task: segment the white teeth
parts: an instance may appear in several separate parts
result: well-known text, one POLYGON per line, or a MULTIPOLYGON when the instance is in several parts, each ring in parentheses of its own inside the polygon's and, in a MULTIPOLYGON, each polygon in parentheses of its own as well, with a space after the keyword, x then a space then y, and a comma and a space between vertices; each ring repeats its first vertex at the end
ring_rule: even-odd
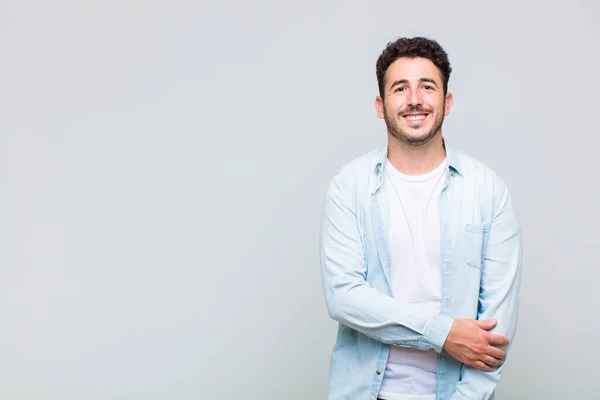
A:
POLYGON ((427 116, 423 115, 418 115, 420 116, 408 116, 406 117, 408 120, 415 121, 421 120, 425 118, 427 116))

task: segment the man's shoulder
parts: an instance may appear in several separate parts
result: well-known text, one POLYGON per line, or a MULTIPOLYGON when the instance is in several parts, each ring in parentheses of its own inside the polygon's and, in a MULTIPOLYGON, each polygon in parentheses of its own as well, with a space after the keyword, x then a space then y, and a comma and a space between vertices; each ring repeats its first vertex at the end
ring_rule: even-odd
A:
POLYGON ((386 153, 386 148, 377 148, 359 156, 353 159, 342 166, 334 174, 345 178, 359 174, 367 173, 371 173, 384 158, 386 153))
POLYGON ((329 185, 330 190, 339 191, 346 193, 352 193, 357 194, 369 190, 369 182, 378 164, 384 160, 386 155, 386 148, 377 148, 355 158, 343 165, 335 171, 329 185))
POLYGON ((451 163, 454 163, 458 171, 464 178, 469 180, 479 187, 488 187, 492 189, 500 187, 505 188, 505 184, 501 176, 492 168, 490 166, 474 156, 468 153, 458 149, 452 149, 451 163))

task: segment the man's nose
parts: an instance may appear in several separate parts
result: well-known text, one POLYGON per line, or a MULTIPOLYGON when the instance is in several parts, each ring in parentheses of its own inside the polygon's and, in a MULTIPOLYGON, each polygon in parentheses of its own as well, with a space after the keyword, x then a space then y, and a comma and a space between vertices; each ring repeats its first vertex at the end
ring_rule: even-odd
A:
POLYGON ((411 90, 407 99, 409 103, 408 104, 412 106, 415 106, 422 105, 422 101, 423 101, 421 93, 418 89, 416 90, 411 90))

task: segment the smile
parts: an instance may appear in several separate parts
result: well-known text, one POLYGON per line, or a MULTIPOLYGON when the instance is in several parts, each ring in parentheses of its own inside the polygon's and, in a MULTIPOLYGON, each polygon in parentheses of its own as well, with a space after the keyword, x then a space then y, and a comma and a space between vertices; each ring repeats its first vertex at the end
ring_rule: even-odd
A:
POLYGON ((427 114, 411 114, 407 115, 404 115, 404 119, 405 117, 408 121, 415 122, 420 122, 424 120, 427 116, 427 114))

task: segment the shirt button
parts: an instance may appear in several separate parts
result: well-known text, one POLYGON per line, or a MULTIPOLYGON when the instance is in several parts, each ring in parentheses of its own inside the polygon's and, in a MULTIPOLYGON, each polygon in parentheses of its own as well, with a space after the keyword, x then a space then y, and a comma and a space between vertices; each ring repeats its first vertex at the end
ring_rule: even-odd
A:
POLYGON ((381 372, 383 372, 379 369, 377 369, 376 372, 377 375, 381 375, 381 372))

